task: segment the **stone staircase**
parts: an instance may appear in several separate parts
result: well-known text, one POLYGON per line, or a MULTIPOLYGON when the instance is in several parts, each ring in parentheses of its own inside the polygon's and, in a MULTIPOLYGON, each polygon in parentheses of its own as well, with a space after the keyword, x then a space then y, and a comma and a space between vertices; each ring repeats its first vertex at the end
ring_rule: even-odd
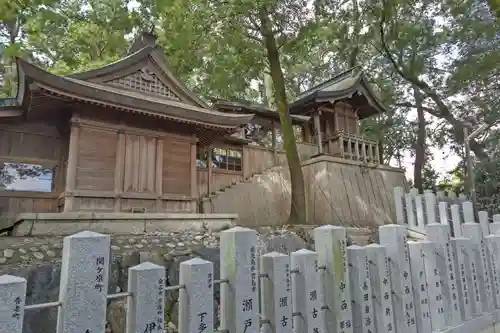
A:
POLYGON ((245 221, 246 226, 252 221, 255 221, 255 225, 262 224, 257 222, 255 212, 259 210, 259 216, 264 216, 273 224, 283 223, 282 219, 286 218, 289 207, 289 193, 288 170, 286 165, 277 165, 267 169, 260 173, 256 173, 240 182, 234 182, 230 185, 202 198, 199 203, 199 213, 236 213, 240 216, 239 221, 245 221), (262 209, 268 209, 268 212, 263 214, 262 209))

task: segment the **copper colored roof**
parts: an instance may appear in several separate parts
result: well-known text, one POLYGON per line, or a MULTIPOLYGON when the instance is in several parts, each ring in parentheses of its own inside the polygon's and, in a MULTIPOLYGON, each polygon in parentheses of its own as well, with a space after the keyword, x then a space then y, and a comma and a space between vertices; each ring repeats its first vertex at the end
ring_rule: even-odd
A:
POLYGON ((291 114, 304 114, 307 110, 306 106, 314 103, 329 102, 333 103, 336 101, 348 99, 354 107, 359 108, 358 113, 360 119, 366 118, 386 111, 386 109, 373 90, 365 75, 359 67, 352 68, 333 77, 333 78, 299 94, 296 100, 289 106, 291 114))
POLYGON ((62 77, 45 71, 25 61, 17 59, 17 67, 19 75, 17 102, 19 106, 27 106, 30 91, 42 90, 49 93, 74 99, 144 114, 186 123, 215 128, 234 129, 246 124, 250 121, 253 115, 229 114, 196 106, 173 100, 142 93, 138 91, 127 90, 104 84, 79 80, 71 77, 62 77))

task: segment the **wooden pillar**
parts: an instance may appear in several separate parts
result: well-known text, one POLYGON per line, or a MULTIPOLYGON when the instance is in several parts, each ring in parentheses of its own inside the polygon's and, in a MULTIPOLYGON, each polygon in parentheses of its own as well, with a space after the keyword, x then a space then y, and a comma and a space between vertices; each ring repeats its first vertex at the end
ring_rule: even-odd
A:
POLYGON ((314 113, 314 121, 315 129, 317 137, 318 145, 318 154, 322 154, 323 153, 322 140, 322 136, 320 122, 320 114, 316 113, 315 115, 314 113))
POLYGON ((78 151, 80 131, 80 126, 78 122, 78 117, 73 117, 71 125, 69 148, 67 165, 66 178, 66 187, 65 192, 67 192, 65 200, 64 208, 64 212, 68 212, 73 210, 74 202, 74 193, 76 185, 76 175, 77 167, 78 151))
POLYGON ((311 137, 310 124, 311 123, 307 122, 303 124, 303 130, 304 142, 307 143, 311 143, 311 137))
POLYGON ((197 148, 196 137, 197 136, 193 135, 193 141, 191 145, 191 196, 193 199, 198 197, 198 192, 197 171, 196 162, 197 148))
MULTIPOLYGON (((212 187, 211 188, 212 180, 212 151, 213 149, 211 145, 206 149, 208 149, 207 156, 207 194, 210 195, 211 195, 211 191, 212 187)), ((245 167, 245 165, 242 166, 245 167)))
POLYGON ((117 149, 115 167, 114 192, 115 192, 114 207, 115 212, 121 212, 121 196, 123 192, 123 177, 125 157, 125 135, 123 129, 118 130, 117 149))
POLYGON ((155 175, 155 193, 157 197, 156 204, 156 212, 163 212, 162 206, 163 200, 162 202, 163 190, 163 138, 157 136, 156 141, 156 152, 155 175))
POLYGON ((274 157, 274 163, 275 165, 278 163, 277 156, 277 144, 276 142, 277 138, 277 134, 276 125, 274 121, 271 121, 272 131, 272 146, 274 157))

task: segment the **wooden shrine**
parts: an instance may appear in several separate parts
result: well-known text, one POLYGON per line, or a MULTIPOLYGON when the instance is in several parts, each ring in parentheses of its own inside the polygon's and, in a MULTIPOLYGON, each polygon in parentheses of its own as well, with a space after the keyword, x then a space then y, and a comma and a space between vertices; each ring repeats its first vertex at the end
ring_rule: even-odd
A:
MULTIPOLYGON (((12 216, 22 212, 48 213, 65 212, 121 212, 144 213, 167 212, 196 212, 201 199, 213 193, 286 161, 279 139, 279 117, 277 112, 266 107, 245 102, 214 100, 211 105, 207 104, 176 79, 166 65, 163 50, 157 46, 154 36, 144 33, 135 40, 127 54, 121 60, 100 68, 67 76, 60 76, 46 71, 22 59, 17 59, 18 87, 16 97, 0 100, 0 164, 3 183, 0 192, 0 214, 12 216), (262 145, 262 137, 249 135, 249 128, 257 125, 272 132, 269 146, 262 145)), ((301 135, 299 142, 300 159, 305 160, 318 153, 334 155, 376 165, 380 163, 378 143, 359 136, 359 120, 384 111, 361 72, 356 67, 303 94, 290 105, 291 119, 301 135)))

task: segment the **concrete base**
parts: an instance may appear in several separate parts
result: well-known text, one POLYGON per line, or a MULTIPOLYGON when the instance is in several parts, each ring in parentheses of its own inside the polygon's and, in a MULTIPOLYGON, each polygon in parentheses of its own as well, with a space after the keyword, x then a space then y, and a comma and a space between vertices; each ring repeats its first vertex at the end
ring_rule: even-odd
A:
POLYGON ((16 219, 15 226, 12 232, 11 236, 61 236, 70 235, 85 230, 108 234, 138 234, 160 232, 170 232, 174 231, 181 232, 185 230, 196 231, 208 230, 217 231, 233 226, 233 222, 238 218, 237 214, 203 214, 169 213, 103 213, 81 212, 70 212, 66 213, 20 213, 16 219))
POLYGON ((478 316, 472 319, 467 321, 456 327, 446 329, 442 331, 432 331, 435 333, 495 333, 500 332, 500 310, 495 310, 494 312, 478 316))

